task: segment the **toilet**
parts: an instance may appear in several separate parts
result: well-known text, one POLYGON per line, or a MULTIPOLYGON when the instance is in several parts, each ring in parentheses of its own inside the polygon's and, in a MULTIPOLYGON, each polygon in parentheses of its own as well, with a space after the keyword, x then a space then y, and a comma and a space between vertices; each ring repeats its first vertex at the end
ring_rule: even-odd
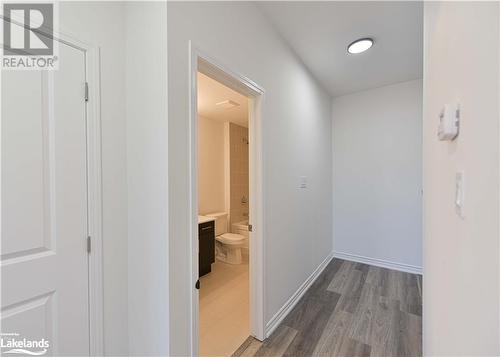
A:
POLYGON ((247 246, 247 239, 244 235, 228 232, 228 214, 224 211, 219 213, 206 214, 204 215, 215 219, 216 249, 216 259, 229 264, 242 264, 242 248, 247 246))

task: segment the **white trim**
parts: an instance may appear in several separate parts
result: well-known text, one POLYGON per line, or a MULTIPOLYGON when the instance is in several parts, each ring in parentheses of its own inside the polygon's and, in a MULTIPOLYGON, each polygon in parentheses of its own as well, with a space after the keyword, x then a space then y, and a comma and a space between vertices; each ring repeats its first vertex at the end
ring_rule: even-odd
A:
POLYGON ((103 270, 102 263, 103 259, 102 238, 102 172, 101 149, 100 90, 100 48, 94 47, 86 51, 86 78, 89 88, 89 97, 86 103, 87 131, 88 179, 88 232, 91 237, 92 248, 88 258, 89 264, 89 316, 90 346, 89 350, 91 356, 102 356, 104 352, 103 291, 103 270))
POLYGON ((191 46, 191 41, 189 44, 189 59, 190 63, 189 72, 189 101, 190 105, 189 118, 189 208, 190 215, 189 223, 189 249, 191 253, 189 258, 191 262, 189 265, 191 269, 189 287, 190 285, 190 317, 191 327, 189 332, 190 338, 190 356, 199 356, 199 293, 195 286, 198 276, 198 260, 194 257, 198 257, 197 226, 198 203, 197 200, 198 195, 197 188, 197 143, 198 139, 197 134, 197 83, 198 57, 197 53, 191 46))
POLYGON ((263 98, 263 91, 259 96, 251 98, 249 102, 249 170, 250 174, 249 179, 249 213, 250 223, 253 227, 253 232, 249 232, 250 288, 250 326, 251 334, 262 342, 265 338, 265 283, 264 279, 265 265, 264 230, 264 194, 262 180, 263 165, 262 142, 262 137, 261 102, 263 98))
POLYGON ((325 259, 297 290, 285 303, 279 310, 270 320, 266 325, 266 338, 270 336, 272 333, 279 325, 295 306, 301 298, 319 276, 334 257, 334 253, 332 251, 325 259))
MULTIPOLYGON (((87 145, 88 225, 88 233, 91 237, 92 243, 92 250, 88 257, 88 292, 89 314, 89 356, 104 356, 103 279, 103 270, 102 263, 103 259, 102 240, 102 170, 100 92, 100 51, 99 47, 79 40, 59 26, 59 31, 53 33, 54 40, 58 41, 83 52, 85 56, 85 75, 89 88, 89 98, 85 105, 86 115, 87 145)), ((41 33, 47 33, 45 29, 41 29, 41 33)))
POLYGON ((251 335, 262 341, 265 337, 265 317, 264 248, 263 192, 262 183, 262 164, 261 117, 260 104, 264 95, 264 89, 260 86, 245 76, 232 70, 215 59, 203 52, 190 41, 189 46, 189 101, 190 105, 189 120, 189 171, 190 183, 189 194, 190 228, 189 233, 191 281, 190 299, 191 313, 190 343, 191 347, 190 355, 198 356, 199 294, 195 288, 195 284, 198 278, 198 244, 197 159, 197 77, 198 70, 227 86, 250 98, 249 112, 250 162, 250 214, 251 222, 255 230, 251 233, 250 246, 250 313, 251 335))
MULTIPOLYGON (((500 91, 498 91, 497 94, 498 98, 497 105, 497 114, 499 122, 500 124, 500 91)), ((498 267, 498 293, 500 297, 500 264, 498 267)), ((500 86, 500 62, 499 60, 497 79, 498 82, 497 85, 500 86)), ((500 351, 500 329, 498 329, 498 347, 500 351)), ((497 10, 498 20, 500 24, 500 10, 497 6, 497 10)), ((497 40, 500 42, 500 27, 499 27, 497 40)), ((498 309, 498 314, 497 318, 500 323, 500 309, 498 309)), ((497 54, 498 58, 500 58, 500 45, 497 54)), ((500 216, 498 221, 499 225, 499 232, 500 230, 500 216)), ((500 138, 500 125, 499 127, 498 126, 499 130, 498 134, 500 138)), ((498 251, 500 257, 500 246, 499 244, 498 251)), ((500 174, 500 169, 498 172, 499 176, 500 174)), ((500 199, 500 195, 498 198, 500 199)), ((500 144, 499 147, 500 149, 500 144)), ((500 194, 500 189, 499 192, 500 194)))
POLYGON ((333 252, 335 258, 356 262, 362 263, 379 267, 400 271, 409 273, 422 275, 422 267, 401 263, 380 259, 342 252, 333 252))

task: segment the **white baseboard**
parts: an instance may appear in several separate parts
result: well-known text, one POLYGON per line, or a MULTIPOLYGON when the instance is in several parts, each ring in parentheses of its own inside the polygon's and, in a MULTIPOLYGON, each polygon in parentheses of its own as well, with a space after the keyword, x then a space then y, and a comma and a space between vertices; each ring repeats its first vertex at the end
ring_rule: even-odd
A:
POLYGON ((367 257, 348 253, 340 252, 335 251, 333 254, 335 258, 357 262, 375 266, 406 272, 416 274, 422 275, 422 267, 401 263, 395 262, 374 258, 367 257))
POLYGON ((266 325, 265 332, 265 338, 269 337, 272 333, 289 313, 308 289, 314 282, 323 271, 328 264, 334 257, 334 252, 331 252, 325 259, 297 290, 285 303, 279 310, 270 320, 266 325))

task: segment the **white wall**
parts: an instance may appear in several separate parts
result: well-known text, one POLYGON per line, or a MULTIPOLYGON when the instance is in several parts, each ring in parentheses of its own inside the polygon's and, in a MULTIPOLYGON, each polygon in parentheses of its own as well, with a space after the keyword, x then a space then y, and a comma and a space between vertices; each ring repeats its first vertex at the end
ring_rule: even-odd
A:
POLYGON ((130 355, 157 356, 168 355, 169 347, 169 326, 168 303, 169 278, 168 273, 168 138, 167 111, 167 73, 166 2, 127 2, 125 6, 126 24, 126 99, 127 133, 128 207, 129 319, 129 341, 130 355))
POLYGON ((398 268, 420 271, 422 264, 422 109, 422 80, 414 80, 334 98, 332 108, 333 136, 333 231, 335 252, 356 259, 360 257, 376 260, 380 263, 398 268))
POLYGON ((104 324, 104 347, 106 355, 126 355, 128 351, 128 290, 127 273, 128 269, 127 254, 127 186, 126 155, 125 85, 125 41, 124 37, 125 25, 123 2, 60 2, 60 30, 80 40, 100 47, 101 77, 102 165, 103 220, 104 324))
POLYGON ((423 314, 424 356, 460 355, 479 356, 500 355, 499 306, 499 111, 499 83, 500 15, 498 2, 425 2, 425 25, 423 158, 424 162, 424 263, 423 314), (440 142, 436 136, 439 113, 444 104, 459 101, 461 106, 460 136, 453 142, 440 142), (457 171, 465 172, 465 219, 459 218, 454 211, 455 175, 457 171))
POLYGON ((189 217, 189 97, 188 65, 190 40, 211 56, 263 86, 266 90, 262 107, 263 125, 263 173, 265 221, 264 231, 266 256, 265 261, 266 320, 268 321, 326 257, 332 252, 331 203, 331 140, 330 99, 254 6, 250 3, 206 3, 168 2, 169 103, 170 229, 170 271, 171 355, 189 355, 189 332, 191 320, 188 295, 195 288, 189 285, 190 278, 189 217), (298 189, 300 176, 308 176, 308 189, 298 189))
POLYGON ((198 210, 200 214, 204 214, 218 212, 222 212, 226 210, 226 198, 225 151, 225 123, 199 116, 198 121, 198 210))
POLYGON ((77 39, 100 47, 103 199, 104 347, 106 355, 124 356, 129 354, 152 355, 166 355, 168 351, 169 335, 168 330, 168 234, 167 189, 168 185, 167 164, 167 111, 166 4, 151 2, 130 3, 120 2, 60 2, 60 21, 61 31, 77 39))

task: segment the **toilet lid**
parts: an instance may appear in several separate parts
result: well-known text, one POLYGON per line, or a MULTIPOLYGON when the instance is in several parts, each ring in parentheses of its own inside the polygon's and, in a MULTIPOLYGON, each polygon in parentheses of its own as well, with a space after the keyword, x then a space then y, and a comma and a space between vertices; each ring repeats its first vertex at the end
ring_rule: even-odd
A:
POLYGON ((226 233, 216 238, 221 238, 219 239, 222 243, 231 244, 237 244, 241 243, 246 239, 245 236, 239 234, 231 233, 226 233))

